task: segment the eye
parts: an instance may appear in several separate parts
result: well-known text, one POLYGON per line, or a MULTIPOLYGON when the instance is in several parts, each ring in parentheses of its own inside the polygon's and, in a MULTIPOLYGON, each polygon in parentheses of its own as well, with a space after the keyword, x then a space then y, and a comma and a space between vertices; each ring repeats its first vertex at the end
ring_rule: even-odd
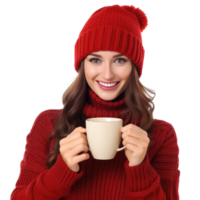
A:
MULTIPOLYGON (((126 60, 121 58, 120 58, 115 61, 120 61, 120 60, 124 62, 126 62, 126 60)), ((123 62, 119 62, 117 63, 121 63, 123 62)))
MULTIPOLYGON (((94 63, 99 63, 100 62, 100 60, 96 58, 93 58, 89 60, 90 62, 94 63), (99 61, 99 62, 98 62, 98 61, 99 61)), ((120 62, 116 62, 120 64, 122 63, 125 63, 127 61, 124 59, 120 58, 115 61, 119 61, 120 62), (121 63, 121 61, 122 61, 122 62, 121 63)))
POLYGON ((95 61, 99 61, 99 59, 95 58, 88 60, 93 63, 98 63, 96 62, 92 62, 95 61))

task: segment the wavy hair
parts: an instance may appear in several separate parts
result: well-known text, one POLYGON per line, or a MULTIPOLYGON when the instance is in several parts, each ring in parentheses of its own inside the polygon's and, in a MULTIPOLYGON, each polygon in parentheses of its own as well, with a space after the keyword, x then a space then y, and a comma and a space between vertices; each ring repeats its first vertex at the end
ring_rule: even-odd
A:
MULTIPOLYGON (((62 100, 64 107, 59 115, 56 117, 54 122, 55 128, 49 137, 48 145, 49 147, 49 152, 48 159, 45 165, 49 168, 55 164, 59 151, 60 146, 59 141, 65 137, 73 131, 77 127, 81 126, 85 128, 85 117, 82 113, 82 110, 87 99, 87 88, 89 87, 86 80, 84 72, 84 60, 81 61, 77 77, 67 89, 62 96, 62 100), (53 149, 51 152, 51 144, 53 144, 53 149)), ((152 126, 154 121, 153 117, 153 113, 155 106, 153 100, 156 94, 153 90, 149 89, 142 85, 139 79, 138 73, 137 69, 132 61, 132 70, 128 80, 122 89, 127 88, 124 92, 126 103, 127 108, 122 111, 119 117, 120 118, 127 116, 125 121, 123 121, 123 126, 124 126, 132 122, 136 117, 140 116, 141 120, 139 124, 139 127, 147 132, 150 139, 152 138, 152 126), (148 94, 148 92, 155 95, 153 97, 148 94)), ((153 141, 150 141, 149 147, 153 146, 153 141)))

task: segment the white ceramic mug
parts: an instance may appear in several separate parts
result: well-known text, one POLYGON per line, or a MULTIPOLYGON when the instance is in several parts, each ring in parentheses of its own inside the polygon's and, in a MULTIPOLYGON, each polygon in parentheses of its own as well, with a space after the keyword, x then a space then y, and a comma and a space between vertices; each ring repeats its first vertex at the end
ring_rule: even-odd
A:
POLYGON ((123 124, 123 120, 119 118, 107 117, 95 117, 97 118, 92 118, 86 119, 86 132, 89 148, 94 158, 100 160, 106 160, 113 159, 118 151, 122 151, 125 147, 119 148, 120 143, 121 139, 121 128, 123 124))

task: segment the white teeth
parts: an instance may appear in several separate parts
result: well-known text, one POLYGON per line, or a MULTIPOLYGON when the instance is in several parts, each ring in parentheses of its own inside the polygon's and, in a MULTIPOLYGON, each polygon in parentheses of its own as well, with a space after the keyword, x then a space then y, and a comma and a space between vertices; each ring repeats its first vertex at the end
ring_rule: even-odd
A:
POLYGON ((99 82, 100 84, 107 87, 111 87, 117 84, 117 82, 112 84, 105 84, 101 82, 99 82))

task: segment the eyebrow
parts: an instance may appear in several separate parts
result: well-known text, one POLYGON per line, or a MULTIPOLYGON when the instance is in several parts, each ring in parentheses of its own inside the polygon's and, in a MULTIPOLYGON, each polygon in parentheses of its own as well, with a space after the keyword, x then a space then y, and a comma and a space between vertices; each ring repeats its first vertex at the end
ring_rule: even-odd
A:
MULTIPOLYGON (((90 53, 92 54, 88 54, 91 55, 102 58, 102 56, 99 56, 101 55, 90 53)), ((114 57, 125 56, 123 54, 118 54, 112 57, 116 58, 114 57)))

